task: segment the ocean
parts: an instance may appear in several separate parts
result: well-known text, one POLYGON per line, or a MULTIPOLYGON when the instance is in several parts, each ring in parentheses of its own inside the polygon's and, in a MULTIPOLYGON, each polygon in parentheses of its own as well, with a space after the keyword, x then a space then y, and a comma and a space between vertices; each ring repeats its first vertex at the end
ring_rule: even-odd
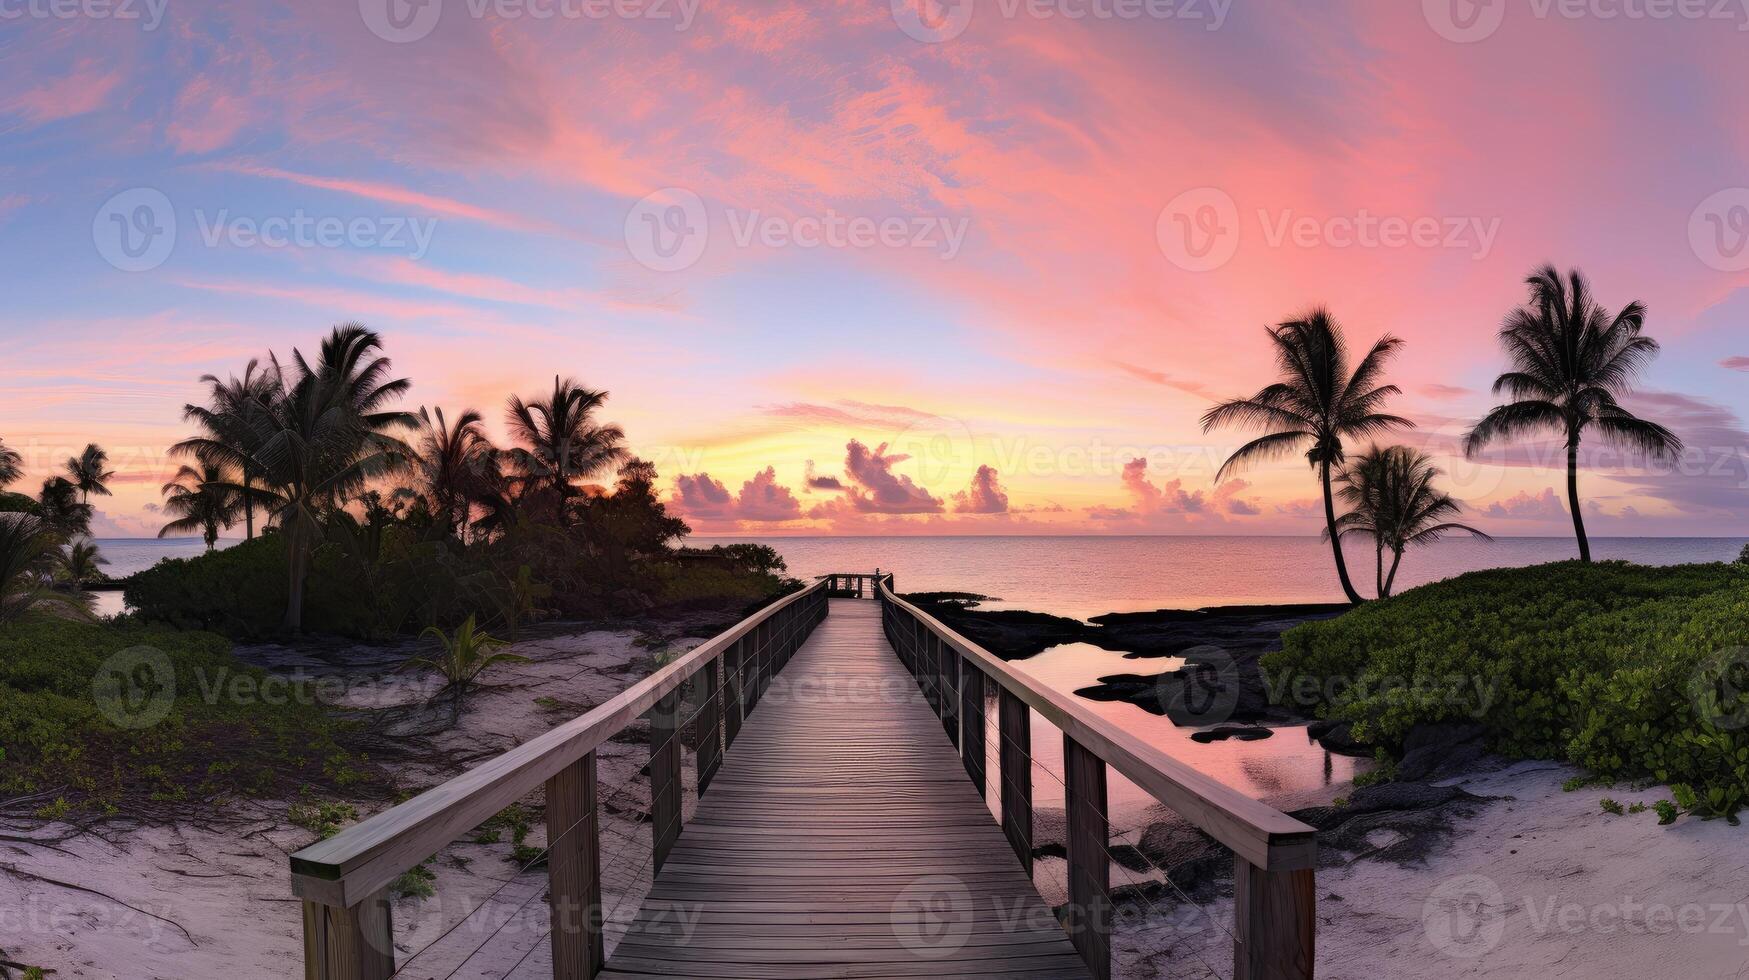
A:
MULTIPOLYGON (((1103 613, 1229 605, 1344 601, 1328 544, 1313 537, 1178 536, 1084 537, 892 537, 690 538, 695 547, 747 539, 771 546, 784 556, 791 574, 804 579, 831 572, 892 571, 899 591, 969 591, 996 598, 985 608, 1021 608, 1083 619, 1103 613)), ((1500 538, 1488 543, 1461 535, 1406 554, 1394 587, 1397 591, 1485 568, 1527 566, 1578 558, 1573 538, 1500 538)), ((1666 565, 1735 560, 1749 538, 1592 538, 1594 558, 1666 565)), ((1352 542, 1345 548, 1351 575, 1362 595, 1372 596, 1375 566, 1371 550, 1352 542)))

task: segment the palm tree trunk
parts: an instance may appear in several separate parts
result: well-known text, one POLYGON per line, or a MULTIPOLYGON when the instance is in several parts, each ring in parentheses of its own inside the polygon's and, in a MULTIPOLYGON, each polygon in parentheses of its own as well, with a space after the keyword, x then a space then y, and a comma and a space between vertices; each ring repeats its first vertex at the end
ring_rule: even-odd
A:
POLYGON ((289 578, 287 607, 282 627, 291 632, 300 632, 305 580, 306 555, 304 546, 303 521, 293 514, 289 527, 283 528, 288 550, 288 572, 289 578))
POLYGON ((246 540, 252 540, 254 535, 252 488, 252 475, 245 469, 244 478, 245 496, 244 500, 245 506, 246 540))
POLYGON ((1400 550, 1395 550, 1393 563, 1388 576, 1385 581, 1383 591, 1380 597, 1388 597, 1392 594, 1394 587, 1394 580, 1400 566, 1401 559, 1404 553, 1400 550))
POLYGON ((1569 439, 1568 452, 1568 492, 1570 507, 1580 554, 1581 561, 1591 564, 1592 558, 1582 513, 1579 495, 1577 463, 1579 443, 1577 437, 1569 439))
POLYGON ((1383 546, 1382 542, 1375 541, 1375 558, 1376 562, 1375 573, 1375 593, 1380 598, 1384 598, 1386 594, 1383 567, 1383 546))
POLYGON ((1331 467, 1330 462, 1326 459, 1321 464, 1321 475, 1327 524, 1337 570, 1342 587, 1350 602, 1357 605, 1364 601, 1353 586, 1347 569, 1337 524, 1334 506, 1331 467))

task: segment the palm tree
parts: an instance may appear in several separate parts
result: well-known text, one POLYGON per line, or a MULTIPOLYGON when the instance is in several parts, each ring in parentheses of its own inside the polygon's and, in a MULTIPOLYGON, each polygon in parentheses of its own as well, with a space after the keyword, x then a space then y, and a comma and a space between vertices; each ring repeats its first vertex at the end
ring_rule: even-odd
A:
POLYGON ((229 487, 265 505, 287 538, 288 598, 284 624, 288 630, 300 630, 304 588, 312 550, 322 537, 321 520, 370 480, 401 469, 412 451, 393 431, 413 424, 414 416, 387 407, 411 386, 405 379, 387 380, 392 362, 379 355, 381 340, 377 334, 355 323, 333 328, 313 364, 295 349, 290 369, 272 361, 273 393, 260 402, 265 410, 251 414, 246 435, 235 442, 202 436, 183 441, 181 450, 239 471, 251 465, 261 482, 253 488, 231 483, 229 487))
POLYGON ((15 620, 39 604, 50 603, 59 604, 78 614, 84 615, 87 605, 80 597, 55 590, 49 585, 49 573, 56 554, 57 535, 41 518, 25 513, 0 513, 0 625, 15 620))
POLYGON ((1379 340, 1351 372, 1342 327, 1321 307, 1269 330, 1281 379, 1248 398, 1235 399, 1210 409, 1201 420, 1205 432, 1226 424, 1264 429, 1265 434, 1236 450, 1215 475, 1217 484, 1230 471, 1257 461, 1277 458, 1305 448, 1305 457, 1318 472, 1324 495, 1326 526, 1342 588, 1352 603, 1363 601, 1350 580, 1337 526, 1332 486, 1333 470, 1345 461, 1344 438, 1376 435, 1393 427, 1412 427, 1410 420, 1379 412, 1387 398, 1400 392, 1395 385, 1380 384, 1385 363, 1403 342, 1388 335, 1379 340))
POLYGON ((470 409, 463 412, 449 425, 441 408, 429 410, 422 407, 418 414, 421 435, 412 463, 447 534, 460 527, 465 531, 475 501, 483 497, 496 482, 499 452, 491 443, 485 432, 481 415, 470 409))
POLYGON ((605 402, 609 393, 581 387, 576 381, 555 376, 553 390, 549 397, 529 403, 514 395, 508 401, 508 420, 511 433, 523 445, 510 451, 511 459, 529 480, 546 483, 563 501, 579 493, 573 481, 594 476, 623 462, 629 455, 623 446, 624 432, 616 425, 595 423, 592 416, 605 402))
POLYGON ((1526 305, 1508 316, 1498 336, 1515 368, 1499 376, 1492 389, 1516 400, 1495 408, 1472 429, 1465 442, 1466 455, 1473 458, 1492 442, 1539 433, 1561 434, 1566 438, 1569 505, 1582 561, 1592 561, 1579 498, 1578 452, 1585 430, 1594 427, 1606 441, 1667 460, 1681 454, 1683 442, 1667 428, 1639 418, 1620 405, 1618 400, 1630 394, 1637 376, 1660 349, 1656 341, 1642 335, 1646 309, 1636 301, 1612 316, 1594 300, 1587 279, 1576 269, 1564 280, 1552 264, 1529 276, 1530 298, 1526 305))
MULTIPOLYGON (((276 380, 271 372, 262 370, 258 359, 250 359, 240 379, 237 375, 221 381, 216 375, 205 375, 200 380, 209 387, 209 404, 205 406, 189 404, 184 407, 184 418, 198 425, 210 439, 225 443, 245 457, 239 468, 245 490, 239 497, 248 540, 254 537, 254 500, 250 490, 258 476, 254 465, 246 459, 245 445, 254 430, 251 423, 257 415, 267 410, 267 403, 276 391, 276 380)), ((189 452, 185 443, 171 450, 189 452)))
POLYGON ((187 465, 181 466, 172 481, 163 485, 161 492, 165 497, 164 512, 177 518, 161 527, 158 538, 200 532, 209 552, 214 549, 221 530, 233 526, 243 508, 244 493, 233 488, 222 468, 215 463, 205 462, 199 470, 187 465))
POLYGON ((102 574, 100 567, 109 563, 100 553, 98 545, 89 538, 70 542, 59 558, 62 575, 73 585, 76 591, 83 591, 87 583, 99 578, 102 574))
POLYGON ((22 476, 23 468, 23 459, 20 453, 5 445, 4 441, 0 439, 0 491, 4 491, 5 487, 16 481, 22 476))
POLYGON ((1442 474, 1428 455, 1402 446, 1380 449, 1375 446, 1354 460, 1338 478, 1338 495, 1351 510, 1337 521, 1341 533, 1370 535, 1375 545, 1377 596, 1390 597, 1403 555, 1408 547, 1432 544, 1450 532, 1463 531, 1483 540, 1492 540, 1486 533, 1467 525, 1443 519, 1458 515, 1463 507, 1453 498, 1433 485, 1442 474), (1383 555, 1387 550, 1394 556, 1388 576, 1384 571, 1383 555))
POLYGON ((90 522, 94 514, 94 507, 79 498, 79 489, 74 483, 62 477, 51 477, 44 480, 38 502, 45 530, 64 540, 90 534, 90 522))
POLYGON ((79 456, 69 458, 64 464, 70 481, 79 491, 82 503, 88 503, 89 496, 94 493, 104 497, 112 495, 106 483, 116 475, 108 469, 108 454, 96 444, 88 444, 79 456))

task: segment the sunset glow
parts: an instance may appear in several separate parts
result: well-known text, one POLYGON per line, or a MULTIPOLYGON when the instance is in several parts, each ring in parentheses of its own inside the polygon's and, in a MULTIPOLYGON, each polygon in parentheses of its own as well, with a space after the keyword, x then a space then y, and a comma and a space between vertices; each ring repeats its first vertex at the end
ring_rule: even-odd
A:
POLYGON ((1358 348, 1389 332, 1408 341, 1388 375, 1404 392, 1389 407, 1418 423, 1401 441, 1433 451, 1470 519, 1497 535, 1569 533, 1560 445, 1521 443, 1466 463, 1458 446, 1506 364, 1494 334, 1537 265, 1584 269, 1606 307, 1648 304, 1647 333, 1664 344, 1632 407, 1681 434, 1689 452, 1673 465, 1588 446, 1584 478, 1594 534, 1749 534, 1749 176, 1744 65, 1749 9, 1698 17, 1604 16, 1591 5, 1395 3, 999 3, 719 0, 603 4, 502 0, 327 0, 272 8, 207 0, 140 0, 107 17, 60 18, 27 3, 0 4, 0 258, 8 272, 0 430, 37 482, 90 440, 103 442, 120 472, 93 528, 99 536, 147 536, 200 375, 238 373, 248 358, 312 348, 332 324, 356 320, 381 333, 397 374, 414 380, 409 406, 477 407, 498 437, 507 395, 537 393, 559 373, 613 393, 607 408, 697 534, 1316 534, 1323 524, 1317 481, 1298 458, 1213 478, 1244 432, 1202 433, 1198 418, 1218 399, 1253 392, 1273 376, 1264 326, 1326 304, 1358 348))

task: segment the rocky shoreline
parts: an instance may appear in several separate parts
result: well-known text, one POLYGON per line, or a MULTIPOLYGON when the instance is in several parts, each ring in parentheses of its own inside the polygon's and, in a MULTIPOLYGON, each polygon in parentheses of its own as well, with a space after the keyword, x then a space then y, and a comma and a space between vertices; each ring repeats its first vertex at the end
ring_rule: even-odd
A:
MULTIPOLYGON (((977 607, 988 598, 967 593, 926 593, 906 597, 953 629, 1006 660, 1022 660, 1063 644, 1084 643, 1119 653, 1129 660, 1181 659, 1183 663, 1163 672, 1111 674, 1075 693, 1094 701, 1124 701, 1185 727, 1240 725, 1199 733, 1199 740, 1267 737, 1255 726, 1307 720, 1271 703, 1259 663, 1262 655, 1280 649, 1283 632, 1303 623, 1332 618, 1351 608, 1344 604, 1255 605, 1107 614, 1084 621, 1024 610, 985 610, 977 607)), ((1336 741, 1333 750, 1360 754, 1336 741)))

